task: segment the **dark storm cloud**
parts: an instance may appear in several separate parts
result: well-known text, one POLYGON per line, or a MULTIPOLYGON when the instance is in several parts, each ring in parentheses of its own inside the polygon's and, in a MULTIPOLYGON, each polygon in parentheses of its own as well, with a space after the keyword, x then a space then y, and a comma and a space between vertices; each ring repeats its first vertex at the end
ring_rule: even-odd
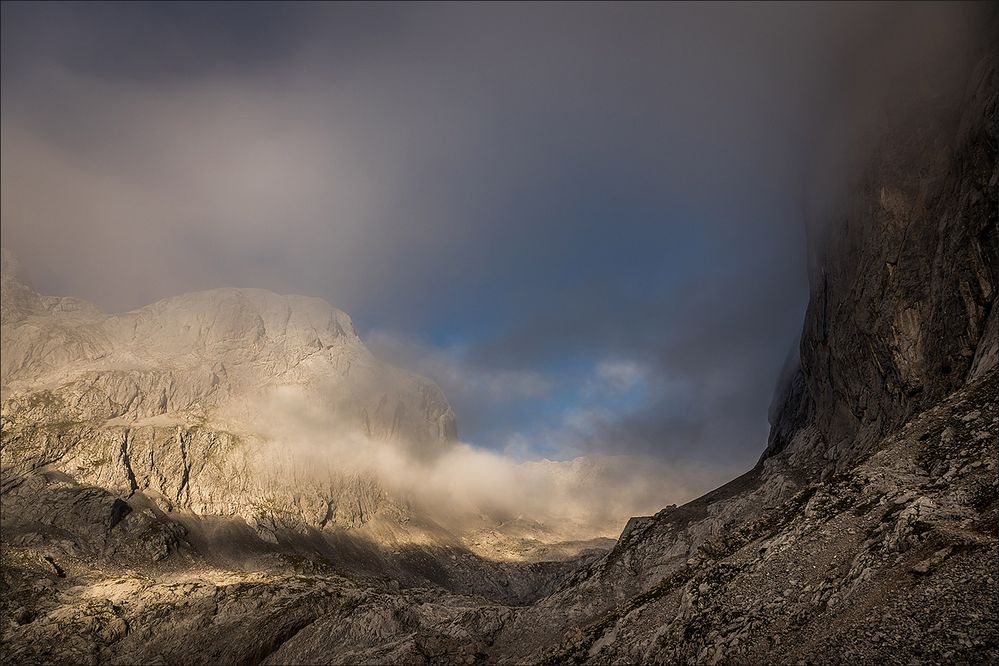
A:
POLYGON ((565 369, 620 358, 642 365, 649 379, 644 401, 591 418, 575 432, 572 447, 752 459, 763 446, 767 403, 780 366, 797 333, 806 295, 803 214, 809 197, 834 191, 870 98, 936 53, 945 62, 975 17, 970 6, 875 4, 318 4, 3 4, 3 238, 44 291, 84 296, 115 311, 184 291, 230 284, 320 295, 353 314, 363 329, 385 329, 410 342, 391 345, 399 358, 457 387, 480 387, 453 398, 474 426, 496 404, 498 386, 532 403, 501 413, 512 433, 546 422, 536 403, 578 377, 565 369))

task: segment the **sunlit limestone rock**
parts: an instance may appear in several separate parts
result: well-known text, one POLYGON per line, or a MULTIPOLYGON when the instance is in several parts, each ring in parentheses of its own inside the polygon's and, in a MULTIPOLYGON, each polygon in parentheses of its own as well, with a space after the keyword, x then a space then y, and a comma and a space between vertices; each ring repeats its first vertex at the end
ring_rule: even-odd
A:
POLYGON ((17 277, 16 264, 5 255, 3 282, 3 385, 5 393, 25 395, 47 390, 56 395, 66 416, 89 421, 116 419, 130 421, 166 415, 179 418, 210 419, 222 408, 283 385, 303 386, 319 394, 340 417, 363 426, 366 434, 376 438, 395 436, 418 443, 445 442, 455 437, 454 416, 438 388, 428 381, 383 364, 371 355, 355 332, 349 317, 320 299, 279 295, 262 290, 220 289, 171 298, 121 315, 101 315, 93 306, 78 300, 38 296, 17 277))
MULTIPOLYGON (((166 299, 132 312, 108 316, 82 301, 43 297, 26 285, 12 256, 4 254, 2 491, 11 503, 37 485, 21 486, 33 475, 56 470, 78 484, 103 489, 132 504, 148 502, 160 512, 240 520, 253 528, 257 537, 273 544, 350 529, 392 551, 400 543, 457 547, 502 560, 566 559, 581 551, 607 547, 625 515, 656 507, 648 501, 668 471, 657 474, 650 460, 637 477, 630 457, 581 458, 574 461, 521 463, 457 442, 454 414, 436 384, 381 362, 363 345, 347 315, 319 299, 279 295, 260 290, 220 289, 166 299), (591 490, 602 485, 622 492, 597 497, 591 490)), ((685 481, 670 473, 671 483, 680 487, 685 481)))
POLYGON ((358 526, 381 511, 399 515, 405 504, 393 501, 375 479, 334 466, 315 475, 302 476, 291 458, 299 439, 294 432, 277 447, 260 436, 275 402, 286 409, 290 390, 299 416, 319 419, 308 435, 310 447, 335 453, 347 437, 359 443, 389 441, 416 457, 431 457, 448 447, 456 435, 454 413, 433 383, 377 361, 365 347, 345 313, 318 299, 279 295, 261 290, 222 289, 170 298, 128 313, 106 316, 85 301, 40 296, 23 282, 16 261, 4 251, 2 284, 3 488, 10 491, 31 471, 47 466, 61 470, 79 482, 106 488, 127 497, 136 492, 147 494, 166 510, 181 509, 204 515, 239 516, 258 526, 269 539, 276 526, 358 526))

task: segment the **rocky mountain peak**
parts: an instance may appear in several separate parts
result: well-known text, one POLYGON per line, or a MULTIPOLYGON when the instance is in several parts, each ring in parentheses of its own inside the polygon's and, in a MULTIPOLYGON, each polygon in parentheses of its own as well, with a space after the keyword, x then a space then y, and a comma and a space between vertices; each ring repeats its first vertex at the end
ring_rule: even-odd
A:
POLYGON ((3 380, 5 396, 25 396, 45 390, 60 398, 66 420, 81 421, 166 417, 209 422, 227 408, 263 396, 280 386, 298 386, 347 421, 374 436, 394 436, 419 442, 446 441, 456 436, 453 411, 434 383, 379 362, 363 345, 348 315, 318 298, 280 295, 260 289, 217 289, 168 298, 130 312, 106 316, 90 304, 74 299, 41 296, 21 280, 15 259, 6 252, 3 277, 4 299, 3 380))
POLYGON ((37 470, 58 469, 79 483, 101 486, 123 497, 146 496, 161 510, 184 510, 199 515, 243 518, 269 540, 278 529, 321 528, 329 524, 356 528, 382 515, 395 521, 405 514, 406 501, 390 496, 378 480, 359 469, 327 470, 306 476, 308 446, 343 451, 346 442, 390 442, 405 455, 435 455, 451 446, 456 435, 454 414, 436 384, 376 360, 359 338, 348 315, 318 298, 285 296, 259 289, 218 289, 169 298, 130 312, 108 316, 84 301, 39 295, 22 280, 16 259, 4 251, 2 352, 4 489, 9 491, 29 481, 37 470), (271 437, 276 415, 289 409, 310 424, 308 432, 284 433, 285 443, 306 439, 310 444, 279 450, 271 437))

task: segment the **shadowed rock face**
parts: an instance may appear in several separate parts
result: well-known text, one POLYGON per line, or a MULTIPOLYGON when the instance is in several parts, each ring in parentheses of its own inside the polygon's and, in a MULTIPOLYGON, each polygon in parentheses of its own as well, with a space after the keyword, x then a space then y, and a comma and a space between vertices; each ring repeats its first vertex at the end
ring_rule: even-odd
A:
POLYGON ((999 281, 999 232, 997 228, 996 113, 996 57, 990 54, 969 71, 961 97, 940 99, 930 90, 886 114, 876 150, 857 180, 856 193, 835 219, 812 219, 811 295, 801 341, 799 371, 789 377, 776 406, 768 456, 787 448, 796 434, 813 425, 819 440, 811 443, 814 454, 848 467, 869 451, 875 442, 914 415, 995 366, 999 328, 994 304, 999 281))
MULTIPOLYGON (((239 466, 216 469, 210 460, 245 441, 198 418, 261 383, 247 365, 308 384, 312 371, 339 372, 348 387, 368 361, 343 314, 310 301, 299 306, 264 292, 222 291, 174 299, 119 317, 106 317, 75 301, 39 297, 4 271, 4 494, 2 611, 6 654, 18 663, 800 663, 990 663, 999 660, 995 523, 999 520, 997 319, 997 61, 991 52, 974 63, 957 98, 916 97, 903 116, 889 114, 841 214, 812 225, 811 298, 802 335, 799 364, 791 364, 773 409, 770 445, 754 470, 691 503, 630 521, 615 548, 561 565, 492 566, 440 540, 431 548, 399 548, 393 560, 363 539, 324 540, 308 528, 283 541, 305 517, 253 531, 243 523, 212 523, 169 514, 172 506, 253 520, 225 503, 258 491, 239 466), (224 371, 182 353, 191 347, 223 360, 224 371), (143 342, 165 327, 170 335, 147 351, 143 342), (171 393, 180 372, 195 390, 171 393), (205 312, 227 313, 222 325, 205 312), (179 422, 156 422, 166 413, 179 422)), ((371 406, 372 433, 390 431, 410 418, 429 441, 447 440, 449 412, 429 389, 407 393, 402 417, 358 388, 350 404, 371 406)), ((354 502, 384 544, 397 522, 378 490, 347 478, 342 497, 369 498, 382 509, 354 502)), ((268 515, 327 515, 276 478, 259 497, 282 498, 268 515)))

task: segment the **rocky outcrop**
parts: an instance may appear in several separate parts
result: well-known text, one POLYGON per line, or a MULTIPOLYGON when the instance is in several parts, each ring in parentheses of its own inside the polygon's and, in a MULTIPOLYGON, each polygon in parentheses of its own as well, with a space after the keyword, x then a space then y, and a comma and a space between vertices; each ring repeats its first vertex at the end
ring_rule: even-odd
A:
POLYGON ((668 510, 633 529, 605 559, 577 572, 574 582, 522 613, 514 623, 519 645, 533 645, 512 660, 534 663, 824 663, 987 663, 999 656, 995 562, 999 549, 993 528, 997 517, 997 372, 993 370, 916 417, 880 443, 879 451, 847 473, 805 483, 782 502, 769 501, 759 490, 730 490, 728 498, 703 498, 691 506, 668 510), (763 509, 726 520, 723 507, 763 501, 763 509), (558 638, 534 627, 563 626, 558 638), (721 528, 709 536, 710 523, 721 528))
MULTIPOLYGON (((556 649, 530 653, 526 660, 668 663, 787 661, 923 660, 958 655, 975 660, 996 652, 994 633, 994 580, 990 596, 975 588, 995 557, 996 543, 988 527, 996 517, 995 310, 999 248, 997 241, 997 114, 996 57, 989 49, 969 70, 960 95, 951 99, 920 93, 891 115, 842 218, 811 225, 811 295, 799 353, 788 362, 771 413, 770 445, 755 469, 700 499, 629 523, 617 546, 603 559, 575 573, 571 583, 527 613, 521 631, 543 625, 571 635, 556 649), (931 628, 915 618, 922 598, 947 618, 931 628), (975 608, 974 640, 954 632, 965 609, 975 608), (954 570, 941 580, 911 578, 949 561, 954 570), (918 642, 922 632, 951 632, 938 642, 918 642), (874 520, 866 517, 874 506, 888 507, 874 520), (891 618, 872 632, 872 618, 891 618), (904 602, 888 600, 892 587, 904 602)), ((535 645, 559 639, 535 633, 535 645)))
POLYGON ((562 543, 563 537, 539 525, 526 538, 519 526, 446 507, 414 506, 410 492, 420 486, 419 472, 458 449, 453 412, 434 383, 380 362, 365 348, 346 314, 319 300, 255 290, 219 289, 168 299, 126 314, 106 315, 82 301, 41 296, 26 284, 13 257, 3 252, 2 433, 0 440, 0 528, 4 545, 64 562, 89 561, 96 571, 203 569, 317 570, 409 585, 429 585, 519 604, 542 596, 582 551, 603 552, 609 539, 562 543), (439 519, 472 524, 477 532, 465 534, 439 519), (406 467, 414 478, 402 484, 393 465, 406 467))
MULTIPOLYGON (((893 613, 895 618, 915 610, 883 607, 870 577, 876 570, 910 594, 936 594, 895 575, 903 562, 893 544, 901 540, 916 548, 929 570, 948 539, 910 528, 924 512, 947 506, 948 530, 961 530, 969 542, 945 555, 962 562, 961 595, 971 595, 982 619, 989 603, 972 588, 975 571, 995 556, 995 543, 985 526, 996 511, 995 457, 996 423, 983 406, 994 400, 996 385, 994 319, 999 251, 996 240, 996 58, 990 53, 969 70, 964 95, 956 99, 920 99, 908 115, 921 119, 913 134, 906 125, 885 134, 855 192, 846 220, 831 220, 813 232, 812 292, 800 349, 786 367, 772 412, 770 444, 754 470, 691 503, 630 521, 615 548, 597 562, 576 571, 566 586, 525 613, 521 631, 534 637, 525 644, 544 645, 576 630, 557 650, 522 653, 528 662, 546 655, 555 661, 648 662, 758 661, 775 648, 770 637, 805 636, 805 618, 822 617, 806 630, 830 637, 834 629, 821 626, 837 613, 807 611, 764 639, 759 628, 778 621, 771 613, 806 586, 823 597, 831 586, 849 586, 852 603, 864 598, 868 614, 893 613), (905 517, 889 536, 881 532, 901 514, 891 511, 875 522, 857 521, 851 510, 891 501, 875 478, 892 478, 905 517), (887 554, 860 566, 874 538, 887 554), (922 470, 893 467, 915 456, 929 461, 922 470), (938 437, 963 461, 956 465, 942 457, 938 437), (709 613, 701 611, 703 594, 722 594, 709 613), (768 563, 776 541, 793 555, 768 563), (841 551, 836 562, 816 560, 825 548, 841 551), (942 415, 954 412, 951 421, 973 427, 946 429, 942 415), (705 581, 697 572, 706 564, 717 578, 705 581), (744 645, 750 635, 765 642, 744 645), (849 554, 849 572, 839 571, 849 554)), ((857 659, 883 653, 857 636, 857 659)), ((979 624, 977 649, 995 649, 984 637, 991 625, 979 624)), ((838 647, 821 653, 817 661, 839 661, 838 647)), ((831 625, 844 639, 858 625, 831 625)), ((944 640, 945 651, 971 646, 944 640)), ((920 655, 896 645, 897 652, 918 660, 920 655)), ((782 661, 810 657, 788 651, 782 661)), ((944 612, 953 618, 959 604, 944 612)))

